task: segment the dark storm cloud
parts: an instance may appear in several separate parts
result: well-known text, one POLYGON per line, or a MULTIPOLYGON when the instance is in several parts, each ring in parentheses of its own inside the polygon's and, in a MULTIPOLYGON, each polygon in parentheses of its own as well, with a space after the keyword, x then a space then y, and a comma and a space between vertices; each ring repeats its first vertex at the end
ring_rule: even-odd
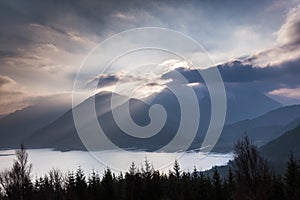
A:
POLYGON ((115 74, 101 74, 87 83, 86 86, 87 87, 92 86, 90 85, 96 82, 98 88, 102 88, 107 86, 111 86, 117 84, 118 82, 123 83, 135 82, 139 82, 143 81, 148 86, 155 86, 159 84, 151 81, 151 77, 136 75, 131 74, 127 73, 117 73, 115 74))
MULTIPOLYGON (((236 87, 240 87, 245 89, 245 90, 250 88, 256 90, 263 92, 268 92, 282 87, 293 88, 300 86, 300 58, 295 60, 294 60, 283 63, 277 66, 260 67, 238 60, 233 61, 222 64, 216 66, 220 73, 225 84, 235 85, 236 87)), ((205 73, 205 70, 200 71, 191 69, 183 68, 179 68, 175 70, 180 73, 191 83, 204 83, 201 73, 205 73)), ((174 71, 172 71, 167 73, 162 76, 163 79, 172 79, 174 71)))
POLYGON ((120 76, 115 75, 111 74, 110 75, 102 74, 98 76, 98 85, 96 86, 101 87, 103 87, 113 85, 117 83, 120 79, 120 76))
POLYGON ((218 64, 218 68, 221 74, 224 81, 234 83, 241 83, 259 81, 271 81, 275 84, 284 84, 289 85, 300 84, 299 76, 300 74, 300 67, 299 69, 300 61, 300 57, 299 59, 290 61, 283 63, 278 66, 257 67, 251 64, 244 63, 240 61, 236 61, 219 65, 218 64))

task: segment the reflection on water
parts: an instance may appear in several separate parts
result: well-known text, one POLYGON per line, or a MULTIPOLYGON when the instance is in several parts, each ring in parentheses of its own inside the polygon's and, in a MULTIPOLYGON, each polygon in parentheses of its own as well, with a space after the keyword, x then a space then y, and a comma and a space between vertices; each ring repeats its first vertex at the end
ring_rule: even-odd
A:
MULTIPOLYGON (((53 168, 61 169, 64 172, 71 170, 75 171, 79 166, 89 175, 94 170, 99 173, 102 174, 105 168, 110 167, 114 172, 127 171, 132 161, 138 166, 142 165, 146 157, 156 170, 157 169, 167 173, 172 167, 174 160, 177 158, 182 169, 186 171, 192 171, 195 165, 198 170, 205 170, 210 168, 215 165, 225 165, 233 156, 233 154, 214 154, 212 153, 206 156, 202 153, 196 152, 181 154, 183 153, 166 153, 144 152, 105 151, 91 153, 82 151, 72 151, 66 152, 54 151, 50 149, 39 149, 35 150, 28 150, 29 156, 29 160, 33 165, 33 176, 41 176, 53 168)), ((14 150, 6 150, 4 151, 0 151, 0 170, 10 167, 12 164, 14 158, 14 150)))

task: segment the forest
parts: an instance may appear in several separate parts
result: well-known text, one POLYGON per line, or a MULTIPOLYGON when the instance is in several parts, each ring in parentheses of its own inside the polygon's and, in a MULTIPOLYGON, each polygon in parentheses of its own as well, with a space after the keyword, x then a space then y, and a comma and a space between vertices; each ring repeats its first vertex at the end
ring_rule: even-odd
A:
POLYGON ((28 154, 23 145, 16 152, 16 158, 11 168, 1 172, 0 177, 0 200, 78 200, 85 199, 94 200, 98 199, 109 200, 201 200, 242 200, 246 199, 253 200, 300 200, 300 162, 291 155, 283 174, 277 174, 268 163, 260 154, 257 147, 246 137, 235 144, 234 159, 231 164, 226 175, 221 175, 216 167, 212 168, 212 173, 200 172, 196 168, 191 172, 182 171, 176 159, 172 169, 166 174, 154 169, 149 161, 146 158, 143 166, 139 168, 133 163, 129 167, 128 172, 124 173, 114 174, 108 167, 102 175, 94 172, 90 175, 86 175, 80 167, 74 172, 71 171, 64 175, 59 169, 54 169, 41 177, 33 179, 31 173, 32 167, 28 160, 28 154))

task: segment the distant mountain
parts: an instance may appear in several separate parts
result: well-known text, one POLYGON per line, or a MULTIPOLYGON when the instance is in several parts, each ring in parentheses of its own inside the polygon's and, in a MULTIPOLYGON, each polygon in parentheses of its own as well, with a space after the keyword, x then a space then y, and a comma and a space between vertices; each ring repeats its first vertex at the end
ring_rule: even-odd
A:
POLYGON ((298 158, 299 160, 300 156, 300 147, 299 143, 300 139, 300 118, 299 118, 293 122, 298 124, 298 126, 297 127, 286 132, 284 134, 265 145, 260 148, 261 154, 270 160, 270 161, 277 162, 286 162, 288 159, 291 153, 293 153, 294 157, 298 158))
POLYGON ((256 118, 268 112, 278 108, 282 107, 282 104, 261 93, 254 90, 248 90, 244 88, 237 87, 226 85, 227 105, 227 109, 226 124, 230 124, 246 119, 251 119, 256 118))
MULTIPOLYGON (((70 109, 59 118, 53 122, 42 128, 34 132, 25 142, 26 146, 30 148, 53 148, 61 150, 86 150, 82 143, 77 133, 73 118, 72 110, 70 109)), ((101 109, 97 109, 103 114, 110 111, 109 100, 110 102, 111 93, 105 93, 98 94, 95 98, 97 99, 96 103, 97 107, 101 107, 101 109)), ((84 107, 91 99, 90 97, 76 107, 84 107)))
POLYGON ((23 142, 26 138, 30 137, 33 132, 45 126, 56 119, 69 109, 69 107, 53 105, 43 106, 30 106, 7 115, 0 119, 0 149, 7 148, 15 148, 19 146, 21 142, 23 142))
MULTIPOLYGON (((250 119, 255 118, 264 114, 272 110, 282 107, 282 104, 272 99, 265 95, 254 90, 246 90, 242 88, 226 85, 225 87, 226 91, 227 103, 227 108, 225 124, 230 124, 246 119, 250 119)), ((202 119, 206 120, 206 124, 210 119, 210 114, 211 105, 210 96, 207 90, 200 89, 195 86, 193 88, 197 96, 199 103, 202 119)), ((157 103, 161 103, 165 104, 166 102, 170 105, 174 104, 174 107, 179 105, 176 98, 167 88, 159 93, 156 93, 142 100, 152 105, 154 101, 157 103)))
MULTIPOLYGON (((269 141, 278 136, 272 132, 274 130, 278 131, 276 126, 284 126, 294 119, 296 117, 300 116, 300 107, 299 105, 295 111, 294 108, 279 110, 273 113, 267 114, 266 113, 272 110, 280 108, 281 104, 266 96, 265 95, 252 90, 245 90, 227 85, 226 87, 227 101, 227 108, 225 124, 222 134, 221 144, 220 142, 218 147, 213 150, 218 151, 232 151, 232 144, 246 132, 250 131, 249 134, 256 134, 256 131, 265 131, 265 129, 270 132, 266 133, 265 138, 256 138, 260 140, 263 139, 262 142, 269 141), (285 112, 290 113, 282 123, 278 123, 285 112), (267 115, 260 118, 255 119, 255 117, 266 114, 267 115), (275 129, 268 130, 268 126, 271 127, 275 129), (253 118, 255 120, 248 120, 253 118), (268 120, 270 121, 268 125, 268 120), (270 138, 266 137, 270 136, 270 138), (239 121, 244 120, 246 121, 239 121)), ((193 87, 196 93, 200 110, 200 118, 201 118, 197 135, 190 149, 195 149, 199 148, 207 131, 211 118, 211 104, 208 92, 201 88, 193 87)), ((159 104, 173 108, 180 107, 177 99, 169 90, 165 89, 159 93, 156 93, 144 99, 142 99, 150 105, 159 104)), ((172 111, 169 115, 180 115, 171 109, 172 111)), ((279 129, 278 134, 283 133, 279 129)), ((179 121, 175 121, 176 123, 180 123, 179 121)))
MULTIPOLYGON (((136 138, 126 134, 117 126, 112 116, 111 103, 111 98, 113 94, 110 92, 101 92, 95 96, 95 105, 98 121, 106 135, 111 141, 120 147, 133 149, 134 148, 152 151, 166 144, 174 135, 178 126, 174 121, 179 121, 180 115, 174 115, 168 118, 165 126, 159 133, 150 139, 136 138), (166 135, 165 133, 172 133, 166 135)), ((30 148, 53 148, 65 151, 70 150, 86 150, 77 134, 73 118, 72 110, 70 110, 52 123, 37 131, 29 138, 25 142, 26 146, 30 148)), ((149 115, 148 114, 150 106, 142 101, 135 99, 130 99, 129 101, 131 116, 135 122, 141 126, 147 125, 150 121, 149 115)), ((75 109, 84 109, 91 99, 91 97, 78 105, 75 109)), ((120 102, 124 101, 125 97, 121 95, 114 94, 120 102)), ((167 112, 175 111, 176 109, 166 106, 167 112)), ((103 144, 99 150, 106 150, 105 144, 103 144)), ((117 108, 125 106, 125 104, 120 104, 117 108)), ((87 122, 89 116, 85 116, 87 122)))
MULTIPOLYGON (((255 89, 244 85, 234 84, 234 82, 228 82, 224 81, 224 84, 226 92, 227 107, 226 120, 225 124, 230 124, 246 119, 252 119, 257 117, 277 108, 282 107, 282 104, 269 97, 255 89)), ((170 79, 176 82, 176 77, 175 72, 182 74, 189 83, 190 87, 193 87, 202 105, 201 109, 210 110, 210 95, 206 86, 206 83, 201 75, 198 70, 188 69, 182 68, 178 68, 163 75, 163 79, 170 79)), ((228 76, 227 72, 223 70, 223 68, 219 66, 218 68, 220 71, 222 77, 226 80, 228 76)), ((202 71, 204 74, 212 69, 206 69, 202 71)), ((159 95, 161 98, 164 94, 163 90, 159 95)), ((209 112, 206 112, 204 116, 208 116, 209 112)))
MULTIPOLYGON (((170 91, 164 90, 163 92, 152 95, 143 101, 135 99, 130 99, 130 106, 131 116, 136 123, 140 125, 145 125, 149 123, 149 118, 148 113, 150 105, 159 104, 163 105, 167 111, 168 115, 168 118, 164 128, 155 136, 150 139, 137 138, 124 134, 115 123, 110 109, 111 105, 110 105, 112 93, 108 92, 101 92, 95 96, 95 106, 97 113, 99 123, 103 129, 107 134, 106 136, 117 145, 123 148, 133 148, 144 149, 152 151, 157 149, 167 144, 177 131, 180 121, 180 110, 179 103, 174 95, 170 91)), ((72 150, 76 149, 85 150, 77 134, 73 119, 72 111, 70 109, 69 111, 56 120, 52 123, 36 131, 30 138, 26 140, 26 144, 33 148, 54 148, 62 150, 72 150)), ((195 141, 191 148, 198 148, 208 127, 210 116, 210 101, 204 96, 198 95, 201 117, 200 127, 195 141)), ((269 125, 273 127, 279 125, 275 119, 277 115, 272 118, 272 113, 269 118, 268 116, 266 120, 273 118, 273 120, 269 125)), ((248 105, 241 100, 237 103, 238 100, 243 98, 235 98, 235 103, 242 105, 248 105)), ((84 107, 85 105, 91 99, 87 99, 77 107, 84 107)), ((261 99, 265 100, 260 103, 265 105, 271 102, 267 99, 263 98, 261 99)), ((239 129, 244 133, 247 129, 248 126, 243 126, 239 129)), ((258 127, 264 127, 268 125, 267 122, 260 122, 261 126, 258 127)), ((284 120, 293 119, 293 115, 291 114, 284 120)), ((125 98, 124 96, 115 94, 121 100, 125 98)), ((260 120, 253 120, 253 124, 260 120)), ((230 125, 230 130, 235 130, 231 127, 230 125)), ((243 99, 247 102, 247 98, 243 99)), ((243 107, 238 105, 235 107, 243 107)), ((183 142, 186 138, 182 138, 183 142)), ((286 125, 284 122, 282 126, 286 125)))
POLYGON ((295 105, 291 106, 287 106, 273 110, 259 117, 253 119, 245 120, 225 126, 220 137, 218 142, 213 151, 220 152, 225 152, 232 151, 235 142, 243 137, 247 135, 259 146, 267 143, 285 133, 286 131, 296 127, 300 116, 300 105, 295 105))

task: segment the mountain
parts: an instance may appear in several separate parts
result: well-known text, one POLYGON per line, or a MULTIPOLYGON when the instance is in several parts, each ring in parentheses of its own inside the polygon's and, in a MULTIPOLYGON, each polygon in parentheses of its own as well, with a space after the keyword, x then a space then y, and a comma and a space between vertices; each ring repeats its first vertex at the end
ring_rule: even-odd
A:
POLYGON ((286 162, 288 159, 291 153, 293 153, 294 157, 298 159, 300 158, 300 148, 299 144, 300 138, 300 118, 299 118, 292 123, 297 123, 298 125, 297 127, 290 130, 284 133, 284 134, 265 145, 260 148, 260 152, 267 158, 271 161, 276 162, 286 162))
POLYGON ((45 126, 56 119, 70 108, 66 106, 48 105, 41 105, 39 106, 30 106, 16 111, 12 113, 7 115, 0 119, 0 138, 1 136, 0 144, 0 148, 15 148, 19 146, 26 138, 30 137, 33 132, 45 126))
MULTIPOLYGON (((256 131, 268 131, 265 136, 266 138, 257 137, 258 140, 262 140, 261 142, 269 141, 278 136, 273 133, 273 129, 277 131, 278 125, 283 127, 296 117, 300 116, 300 107, 299 105, 295 111, 293 107, 289 108, 283 108, 287 111, 277 110, 282 105, 265 95, 252 90, 243 90, 239 88, 226 85, 227 104, 227 109, 224 129, 222 132, 222 136, 221 141, 215 149, 213 150, 217 152, 232 151, 233 143, 239 138, 244 135, 244 133, 249 131, 249 134, 256 134, 256 131), (283 112, 292 113, 284 120, 281 125, 278 121, 282 118, 280 117, 286 113, 283 112), (276 112, 269 112, 275 108, 276 112), (256 117, 263 115, 267 114, 261 118, 256 117), (270 124, 267 123, 270 119, 270 124), (272 129, 268 130, 270 126, 272 129)), ((209 93, 201 88, 193 87, 198 99, 200 114, 200 119, 198 133, 190 149, 197 149, 200 147, 209 125, 211 118, 211 102, 209 97, 209 93)), ((159 93, 156 93, 142 100, 150 105, 159 104, 169 106, 167 107, 175 108, 180 106, 176 97, 169 90, 165 89, 159 93)), ((173 109, 170 115, 178 114, 173 109)), ((282 131, 278 129, 278 134, 282 133, 282 131)), ((176 123, 180 123, 179 121, 175 121, 176 123)))
POLYGON ((282 104, 281 104, 269 97, 255 90, 236 87, 228 85, 225 85, 226 90, 227 102, 227 107, 226 124, 230 124, 246 119, 251 119, 256 118, 268 112, 276 109, 282 107, 282 104))
MULTIPOLYGON (((159 104, 163 106, 166 110, 168 115, 167 121, 163 129, 156 135, 150 138, 135 138, 124 133, 116 124, 112 115, 111 105, 110 105, 112 93, 110 92, 101 92, 95 96, 95 106, 99 123, 109 139, 116 145, 122 148, 130 148, 143 149, 151 151, 158 149, 168 143, 175 135, 173 135, 177 132, 180 122, 180 108, 178 100, 170 91, 165 90, 150 96, 145 100, 130 99, 130 112, 134 122, 142 126, 146 125, 151 121, 148 114, 150 105, 159 104)), ((73 119, 72 110, 70 110, 50 124, 38 130, 30 137, 25 141, 27 146, 31 148, 55 148, 61 150, 72 150, 76 149, 83 150, 85 149, 82 144, 80 139, 77 133, 73 119)), ((210 116, 210 101, 204 96, 198 95, 201 116, 200 127, 195 141, 191 148, 198 148, 208 127, 210 116)), ((279 111, 274 112, 274 118, 272 112, 268 117, 262 116, 264 117, 252 121, 254 123, 259 123, 259 127, 277 126, 278 124, 276 120, 281 115, 279 111), (268 124, 267 121, 270 119, 274 120, 268 124), (266 122, 258 122, 261 119, 266 122)), ((91 99, 89 98, 77 106, 77 109, 84 108, 91 99)), ((242 122, 238 122, 243 125, 240 128, 241 132, 245 132, 249 126, 245 126, 249 123, 242 122)), ((126 98, 125 96, 115 94, 121 103, 126 98)), ((225 134, 231 130, 235 130, 233 125, 229 125, 224 133, 225 134)), ((294 115, 292 114, 285 119, 287 121, 292 120, 294 115)), ((267 101, 260 103, 265 104, 271 103, 267 101)), ((186 138, 183 137, 180 139, 185 142, 186 138)), ((126 105, 124 103, 118 106, 121 107, 126 105)), ((241 101, 240 104, 246 104, 245 102, 241 101)), ((252 125, 255 129, 257 126, 252 125)), ((234 100, 241 99, 242 98, 237 98, 234 100)), ((284 126, 285 122, 281 125, 284 126)))
POLYGON ((239 122, 227 125, 223 129, 221 136, 218 142, 213 151, 220 152, 225 152, 232 151, 235 142, 243 137, 247 135, 259 146, 265 144, 278 137, 287 131, 297 126, 297 120, 299 120, 300 114, 300 105, 294 105, 292 106, 287 106, 276 109, 272 111, 268 112, 261 116, 253 119, 243 120, 239 122))
MULTIPOLYGON (((246 119, 252 119, 257 117, 277 108, 282 107, 282 104, 267 96, 253 87, 249 87, 231 82, 224 81, 224 85, 226 94, 227 108, 226 119, 225 123, 230 124, 246 119)), ((163 75, 163 79, 168 80, 172 80, 173 83, 181 83, 176 78, 176 73, 181 73, 188 82, 187 86, 192 87, 196 93, 201 104, 206 106, 200 108, 202 109, 210 109, 210 96, 207 85, 202 76, 201 73, 205 74, 208 73, 209 75, 211 69, 203 69, 200 74, 198 70, 192 69, 178 68, 163 75)), ((228 76, 227 72, 222 68, 218 67, 220 71, 222 78, 226 80, 228 76)), ((163 91, 158 95, 163 96, 165 91, 163 91)), ((207 116, 211 113, 207 112, 203 116, 207 116)), ((214 88, 215 92, 221 88, 214 88)), ((182 89, 184 90, 184 86, 182 89)))
MULTIPOLYGON (((282 107, 282 104, 276 101, 265 95, 254 90, 245 90, 245 89, 229 85, 225 85, 226 94, 227 108, 225 124, 230 124, 246 119, 250 119, 255 118, 264 114, 272 110, 282 107)), ((210 120, 210 111, 211 105, 210 96, 207 90, 203 89, 203 87, 198 88, 196 84, 196 86, 192 86, 197 96, 200 108, 202 119, 206 120, 210 120)), ((153 105, 155 100, 156 103, 164 103, 168 102, 169 105, 174 104, 174 107, 179 105, 176 96, 172 95, 168 88, 162 91, 149 96, 149 97, 143 99, 143 101, 147 102, 148 104, 153 105)), ((190 87, 189 85, 185 87, 190 87)))
MULTIPOLYGON (((34 133, 30 138, 25 141, 27 146, 31 148, 55 148, 61 150, 86 150, 77 134, 73 118, 72 110, 69 111, 52 123, 34 133)), ((151 141, 145 143, 145 139, 138 139, 126 134, 118 128, 113 119, 111 107, 111 98, 114 93, 108 92, 101 92, 95 96, 95 105, 98 121, 105 133, 107 137, 117 145, 123 148, 128 148, 151 149, 156 148, 166 142, 167 137, 162 138, 161 134, 158 134, 160 139, 153 137, 151 141)), ((130 106, 131 116, 136 123, 142 126, 147 124, 151 121, 147 113, 148 113, 150 106, 139 100, 135 99, 130 99, 129 104, 130 106)), ((84 109, 91 100, 91 97, 78 105, 75 109, 84 109)), ((162 132, 174 132, 176 127, 168 125, 163 128, 162 132)), ((121 102, 125 101, 126 97, 120 95, 114 94, 118 100, 116 101, 121 102)), ((122 103, 116 107, 119 108, 126 105, 122 103)), ((101 148, 105 149, 105 143, 101 147, 101 148)), ((86 119, 88 124, 89 119, 86 119)), ((174 124, 169 122, 168 124, 174 124)))
MULTIPOLYGON (((70 109, 59 118, 53 122, 42 128, 34 132, 25 142, 26 146, 30 148, 53 148, 61 150, 86 150, 80 139, 77 133, 73 118, 72 110, 70 109)), ((110 99, 112 94, 107 92, 103 92, 95 96, 97 100, 95 101, 97 109, 101 114, 105 114, 105 113, 110 111, 109 106, 110 99)), ((85 105, 91 101, 91 97, 83 102, 76 107, 85 107, 85 105)))

